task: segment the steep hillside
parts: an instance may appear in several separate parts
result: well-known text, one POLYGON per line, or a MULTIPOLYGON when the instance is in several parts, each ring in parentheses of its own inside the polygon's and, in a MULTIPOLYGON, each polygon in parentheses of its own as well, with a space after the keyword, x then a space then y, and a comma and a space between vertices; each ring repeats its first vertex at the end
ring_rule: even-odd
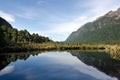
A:
POLYGON ((105 15, 98 18, 94 21, 93 22, 89 22, 85 24, 76 31, 71 33, 71 34, 67 39, 65 42, 72 43, 107 43, 116 42, 120 42, 120 8, 115 11, 111 11, 106 14, 105 15))
POLYGON ((7 21, 0 17, 0 26, 6 26, 10 28, 12 28, 12 27, 7 21))

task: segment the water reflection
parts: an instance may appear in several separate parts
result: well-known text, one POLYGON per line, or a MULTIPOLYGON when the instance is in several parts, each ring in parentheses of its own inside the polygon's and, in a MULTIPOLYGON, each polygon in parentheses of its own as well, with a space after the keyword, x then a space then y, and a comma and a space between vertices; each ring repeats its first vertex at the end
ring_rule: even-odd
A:
POLYGON ((33 52, 31 53, 11 53, 7 54, 7 53, 0 54, 0 70, 1 70, 6 67, 9 63, 14 62, 18 60, 27 60, 25 59, 29 58, 30 55, 34 55, 33 56, 40 54, 40 52, 33 52))
POLYGON ((95 53, 91 52, 93 53, 88 52, 90 53, 85 52, 87 53, 81 52, 73 52, 71 53, 74 57, 75 56, 83 62, 88 65, 93 66, 100 70, 100 71, 104 72, 109 75, 112 76, 114 76, 120 79, 120 61, 112 58, 110 54, 104 53, 97 53, 93 52, 95 53))
POLYGON ((0 55, 0 69, 1 67, 0 76, 0 80, 21 80, 99 80, 117 80, 117 78, 116 77, 120 78, 119 77, 120 65, 119 61, 112 59, 107 54, 91 53, 77 53, 79 52, 73 53, 72 51, 71 55, 69 52, 45 52, 41 54, 40 55, 37 51, 36 53, 26 53, 8 54, 0 55), (113 70, 107 71, 110 69, 115 69, 113 70), (111 66, 109 65, 114 64, 111 66), (110 68, 107 67, 110 66, 110 68), (117 74, 115 75, 114 75, 115 73, 117 74), (110 75, 107 75, 108 73, 110 75), (87 66, 90 65, 92 66, 87 66), (106 72, 107 74, 105 74, 106 72), (113 74, 111 74, 112 72, 113 74), (115 76, 117 75, 119 76, 115 76), (93 66, 95 67, 92 67, 93 66), (97 68, 99 69, 96 69, 97 68), (114 77, 111 77, 112 76, 114 77))
POLYGON ((2 70, 0 72, 0 76, 10 73, 14 70, 14 66, 8 66, 6 67, 2 70))

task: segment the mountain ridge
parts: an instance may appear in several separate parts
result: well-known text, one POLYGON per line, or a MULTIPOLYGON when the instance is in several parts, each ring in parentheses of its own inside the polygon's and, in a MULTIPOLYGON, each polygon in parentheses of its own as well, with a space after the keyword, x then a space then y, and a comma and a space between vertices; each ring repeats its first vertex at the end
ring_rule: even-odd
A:
POLYGON ((110 11, 104 15, 99 17, 95 20, 93 22, 89 22, 80 27, 77 31, 72 32, 68 38, 67 38, 65 42, 70 43, 103 43, 116 42, 120 42, 120 36, 119 38, 120 32, 119 33, 120 29, 120 8, 119 8, 115 11, 110 11))

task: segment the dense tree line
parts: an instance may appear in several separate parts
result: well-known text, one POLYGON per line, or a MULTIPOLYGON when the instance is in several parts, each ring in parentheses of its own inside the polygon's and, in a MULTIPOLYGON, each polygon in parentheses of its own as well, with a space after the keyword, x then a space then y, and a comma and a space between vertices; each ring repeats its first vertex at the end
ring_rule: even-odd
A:
POLYGON ((8 22, 1 18, 0 19, 0 47, 3 47, 7 45, 7 46, 10 45, 17 43, 37 43, 48 42, 52 42, 52 40, 51 40, 47 37, 41 36, 35 33, 31 34, 26 30, 22 30, 18 31, 17 29, 11 27, 11 26, 8 22))
POLYGON ((1 42, 4 41, 8 44, 13 43, 23 43, 30 42, 37 43, 48 42, 53 41, 48 38, 49 37, 44 37, 34 33, 32 35, 26 30, 22 30, 18 31, 17 29, 6 27, 8 26, 1 26, 0 29, 0 35, 1 39, 0 40, 1 42))

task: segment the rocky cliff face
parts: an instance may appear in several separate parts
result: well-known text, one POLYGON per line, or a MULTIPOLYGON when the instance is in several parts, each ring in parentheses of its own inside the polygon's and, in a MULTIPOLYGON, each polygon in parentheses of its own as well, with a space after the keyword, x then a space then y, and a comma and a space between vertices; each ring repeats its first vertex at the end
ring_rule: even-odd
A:
POLYGON ((105 43, 109 42, 107 43, 112 42, 120 42, 120 8, 115 11, 111 11, 106 14, 105 15, 98 18, 94 21, 93 22, 89 22, 85 24, 76 31, 71 33, 71 34, 67 39, 65 42, 72 43, 105 43))

